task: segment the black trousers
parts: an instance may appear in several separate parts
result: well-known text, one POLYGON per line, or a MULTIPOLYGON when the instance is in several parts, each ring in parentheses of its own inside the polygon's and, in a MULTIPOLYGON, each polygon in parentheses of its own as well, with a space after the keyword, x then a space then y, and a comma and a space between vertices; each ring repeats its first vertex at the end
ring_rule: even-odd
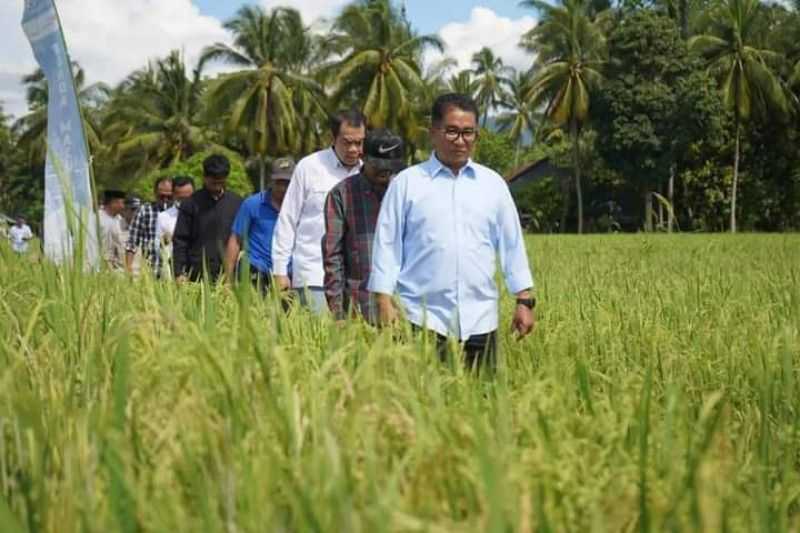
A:
POLYGON ((266 295, 272 283, 272 274, 258 270, 251 265, 249 269, 250 280, 254 288, 257 288, 262 295, 266 295))
MULTIPOLYGON (((469 369, 479 371, 484 368, 492 371, 496 370, 497 358, 497 337, 496 330, 488 333, 473 335, 465 341, 459 343, 463 349, 464 364, 469 369)), ((435 336, 439 359, 444 363, 450 362, 453 355, 450 342, 448 338, 436 332, 422 328, 412 323, 413 332, 435 336)))

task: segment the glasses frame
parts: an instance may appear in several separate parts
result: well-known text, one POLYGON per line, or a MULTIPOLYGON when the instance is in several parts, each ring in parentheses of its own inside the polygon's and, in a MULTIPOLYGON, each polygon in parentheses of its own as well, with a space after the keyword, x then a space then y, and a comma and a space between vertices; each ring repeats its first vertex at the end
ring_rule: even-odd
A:
POLYGON ((450 129, 446 127, 437 127, 442 133, 444 137, 447 141, 455 143, 460 138, 467 144, 475 142, 479 136, 479 131, 476 129, 472 130, 450 129), (467 134, 471 134, 471 138, 467 138, 467 134))

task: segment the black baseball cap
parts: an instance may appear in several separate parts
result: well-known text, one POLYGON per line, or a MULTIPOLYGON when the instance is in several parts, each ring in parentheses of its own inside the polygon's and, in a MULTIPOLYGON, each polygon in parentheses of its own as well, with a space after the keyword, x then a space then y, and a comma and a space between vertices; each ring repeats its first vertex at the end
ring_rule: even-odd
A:
POLYGON ((402 139, 387 129, 376 129, 369 132, 366 137, 364 150, 366 162, 381 170, 390 170, 396 172, 403 170, 406 167, 404 157, 404 143, 402 139))

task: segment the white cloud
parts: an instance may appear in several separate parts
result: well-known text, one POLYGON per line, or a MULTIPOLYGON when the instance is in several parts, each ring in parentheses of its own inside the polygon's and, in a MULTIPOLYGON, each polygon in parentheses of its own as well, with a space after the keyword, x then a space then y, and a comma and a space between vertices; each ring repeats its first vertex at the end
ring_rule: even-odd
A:
MULTIPOLYGON (((202 15, 190 0, 59 0, 58 7, 71 57, 84 68, 88 82, 102 81, 113 84, 117 83, 134 70, 145 66, 148 60, 165 56, 172 48, 181 50, 189 67, 194 66, 203 47, 214 42, 230 40, 220 21, 212 17, 202 15)), ((25 112, 24 91, 18 80, 37 66, 29 45, 21 29, 23 1, 2 1, 0 5, 0 33, 3 43, 0 59, 0 97, 7 111, 19 116, 25 112)))
MULTIPOLYGON (((528 69, 532 63, 532 55, 518 46, 522 35, 534 27, 536 22, 533 17, 527 16, 516 19, 498 16, 493 10, 485 7, 476 7, 472 9, 469 21, 448 23, 439 30, 439 37, 445 42, 445 54, 455 59, 458 63, 458 69, 471 68, 471 56, 484 47, 489 47, 495 54, 503 59, 504 63, 518 69, 528 69)), ((431 60, 437 60, 438 55, 431 60)))
POLYGON ((322 18, 329 18, 336 15, 340 9, 351 0, 295 0, 288 2, 285 0, 262 0, 261 3, 266 9, 271 9, 277 7, 288 6, 297 10, 301 13, 304 23, 309 25, 315 22, 322 18))

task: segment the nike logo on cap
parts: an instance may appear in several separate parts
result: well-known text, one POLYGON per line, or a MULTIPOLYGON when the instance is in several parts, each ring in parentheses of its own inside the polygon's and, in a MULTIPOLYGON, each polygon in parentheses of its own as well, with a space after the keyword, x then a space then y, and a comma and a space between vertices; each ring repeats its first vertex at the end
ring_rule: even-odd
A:
POLYGON ((385 154, 392 151, 399 147, 401 143, 398 143, 391 146, 387 147, 382 146, 378 147, 378 150, 379 154, 385 154))

